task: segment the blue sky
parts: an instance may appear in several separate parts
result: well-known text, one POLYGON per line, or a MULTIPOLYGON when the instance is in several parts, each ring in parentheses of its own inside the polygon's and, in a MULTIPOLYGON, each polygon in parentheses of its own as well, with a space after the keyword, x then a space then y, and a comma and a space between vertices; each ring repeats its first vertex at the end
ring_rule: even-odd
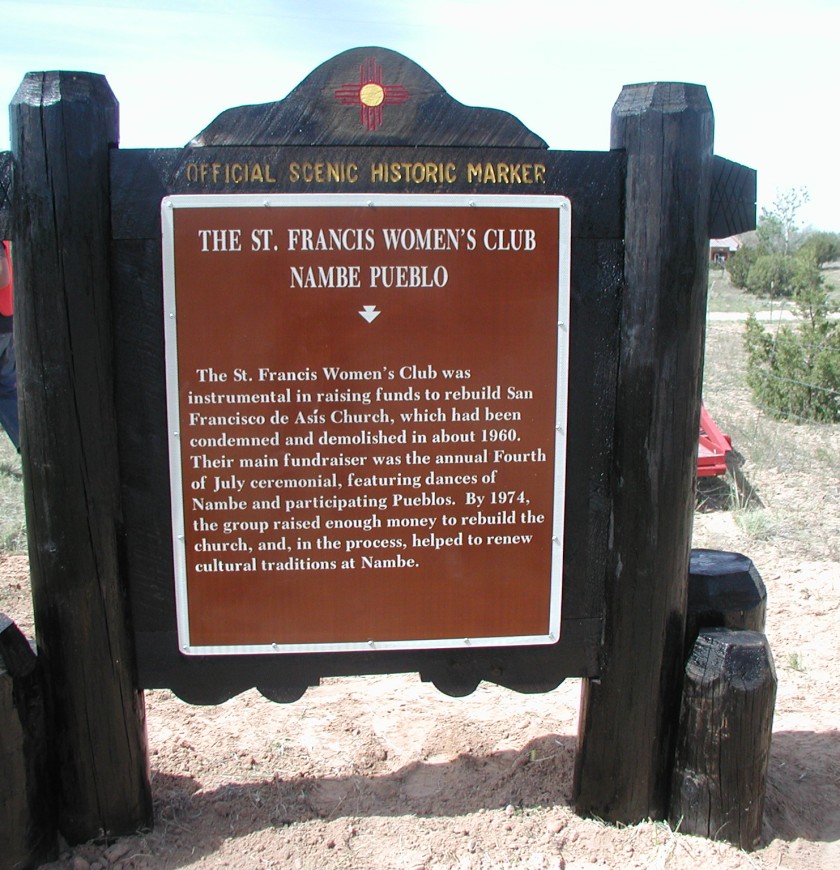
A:
MULTIPOLYGON (((462 103, 507 109, 556 149, 607 150, 611 110, 623 84, 651 81, 686 81, 706 85, 716 114, 716 153, 759 170, 759 206, 770 206, 778 191, 806 186, 811 200, 800 212, 801 223, 840 232, 840 182, 836 154, 840 2, 836 0, 738 0, 683 3, 678 0, 552 0, 236 0, 156 0, 87 2, 0 0, 3 46, 0 56, 0 100, 9 105, 26 72, 62 69, 104 73, 120 104, 122 148, 182 146, 226 107, 281 99, 316 66, 338 53, 357 46, 378 45, 401 52, 422 66, 462 103)), ((10 148, 7 113, 0 113, 0 151, 10 148)))

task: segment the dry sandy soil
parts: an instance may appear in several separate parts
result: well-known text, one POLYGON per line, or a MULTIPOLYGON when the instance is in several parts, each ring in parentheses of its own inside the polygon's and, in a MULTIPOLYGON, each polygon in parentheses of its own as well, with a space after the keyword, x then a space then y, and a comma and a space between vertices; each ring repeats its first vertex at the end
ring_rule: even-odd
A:
MULTIPOLYGON (((192 707, 163 690, 146 693, 155 812, 155 830, 109 844, 68 847, 50 870, 101 868, 427 868, 676 868, 787 868, 791 870, 836 870, 840 865, 840 549, 840 427, 787 427, 771 422, 750 406, 738 369, 739 325, 715 323, 710 327, 708 357, 727 362, 707 369, 706 403, 743 458, 742 472, 764 507, 746 511, 744 489, 732 506, 707 504, 696 515, 695 545, 742 552, 752 557, 768 588, 768 634, 777 669, 778 691, 762 847, 749 855, 729 845, 680 834, 657 822, 619 828, 576 817, 570 807, 580 684, 572 680, 547 695, 523 696, 486 684, 466 699, 447 698, 413 674, 329 680, 292 705, 277 705, 251 691, 217 707, 192 707)), ((0 556, 0 606, 31 635, 26 557, 0 556)))

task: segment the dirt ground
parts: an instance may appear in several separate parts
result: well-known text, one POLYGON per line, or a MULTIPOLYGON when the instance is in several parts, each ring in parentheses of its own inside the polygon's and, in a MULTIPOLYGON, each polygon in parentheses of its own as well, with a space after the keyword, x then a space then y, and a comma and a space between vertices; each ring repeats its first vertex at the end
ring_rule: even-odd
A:
MULTIPOLYGON (((733 498, 706 502, 696 515, 694 545, 743 552, 753 559, 768 589, 768 635, 775 660, 778 688, 762 847, 748 854, 726 844, 679 834, 660 822, 619 828, 576 817, 570 807, 580 685, 575 679, 544 695, 524 696, 487 684, 462 700, 445 697, 413 674, 328 680, 291 705, 274 704, 251 691, 217 707, 191 707, 164 690, 147 692, 148 731, 155 813, 155 829, 108 845, 85 845, 65 850, 49 870, 104 868, 375 868, 381 870, 512 868, 582 870, 586 868, 786 868, 790 870, 836 870, 840 865, 840 499, 840 427, 777 427, 752 408, 729 364, 706 378, 706 403, 741 455, 742 490, 733 498), (790 456, 798 443, 804 455, 790 456)), ((32 634, 26 556, 0 556, 0 607, 32 634)), ((737 356, 738 324, 712 324, 708 355, 737 356)))

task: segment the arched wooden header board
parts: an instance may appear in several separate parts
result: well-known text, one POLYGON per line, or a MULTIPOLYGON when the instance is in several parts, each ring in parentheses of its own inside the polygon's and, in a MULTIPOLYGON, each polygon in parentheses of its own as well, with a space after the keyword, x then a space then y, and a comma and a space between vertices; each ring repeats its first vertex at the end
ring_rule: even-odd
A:
POLYGON ((599 677, 587 687, 579 761, 580 807, 608 818, 616 806, 625 821, 660 811, 682 644, 698 419, 708 239, 745 231, 754 225, 755 172, 712 155, 712 115, 705 88, 681 84, 628 85, 615 105, 610 152, 555 152, 507 112, 463 107, 413 61, 382 48, 360 48, 337 56, 312 72, 284 101, 226 110, 183 149, 119 150, 116 100, 101 75, 29 73, 12 103, 13 157, 0 154, 0 229, 15 242, 23 449, 36 623, 53 709, 62 723, 64 830, 69 839, 134 828, 149 810, 142 741, 142 688, 168 687, 191 702, 214 703, 252 686, 275 700, 293 700, 324 676, 414 671, 450 694, 467 694, 483 679, 523 691, 548 691, 568 676, 599 677), (120 758, 124 781, 78 782, 120 758), (614 729, 637 736, 633 751, 622 750, 614 729))
POLYGON ((132 607, 142 683, 169 686, 195 700, 218 699, 255 683, 271 697, 293 696, 324 675, 414 670, 454 694, 470 691, 482 678, 527 690, 552 688, 567 675, 594 675, 603 623, 609 465, 622 261, 622 154, 555 153, 507 112, 462 107, 415 63, 383 49, 358 49, 329 60, 280 103, 227 110, 182 151, 115 151, 111 170, 116 300, 125 313, 117 344, 123 469, 144 486, 123 491, 128 528, 146 527, 130 550, 132 607), (176 562, 172 563, 167 456, 181 453, 172 466, 176 562), (168 325, 169 373, 163 374, 162 321, 168 325), (164 425, 166 384, 170 386, 170 426, 164 425))

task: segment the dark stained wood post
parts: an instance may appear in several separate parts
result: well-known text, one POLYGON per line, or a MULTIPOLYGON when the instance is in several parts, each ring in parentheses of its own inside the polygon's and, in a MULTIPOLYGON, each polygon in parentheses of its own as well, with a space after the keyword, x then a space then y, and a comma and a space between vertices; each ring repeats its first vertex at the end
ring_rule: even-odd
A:
POLYGON ((50 781, 44 715, 43 691, 37 657, 15 623, 0 612, 0 771, 0 866, 17 870, 38 866, 57 857, 58 849, 54 812, 54 796, 50 781))
POLYGON ((37 642, 46 684, 47 731, 55 756, 60 830, 70 842, 128 833, 151 823, 143 693, 136 688, 134 656, 128 626, 126 594, 121 577, 121 517, 114 401, 109 265, 109 152, 118 140, 118 105, 104 77, 86 73, 28 73, 10 106, 15 170, 13 209, 16 279, 16 323, 24 479, 37 642))
POLYGON ((670 821, 680 832, 727 841, 748 851, 760 844, 777 682, 771 653, 766 637, 760 632, 717 628, 700 632, 687 663, 672 785, 670 821))
POLYGON ((627 824, 666 816, 670 766, 678 713, 695 479, 708 261, 707 257, 714 115, 704 87, 676 82, 625 86, 613 110, 611 148, 626 151, 625 286, 622 312, 615 440, 616 459, 605 639, 601 680, 584 680, 575 787, 576 811, 627 824))

